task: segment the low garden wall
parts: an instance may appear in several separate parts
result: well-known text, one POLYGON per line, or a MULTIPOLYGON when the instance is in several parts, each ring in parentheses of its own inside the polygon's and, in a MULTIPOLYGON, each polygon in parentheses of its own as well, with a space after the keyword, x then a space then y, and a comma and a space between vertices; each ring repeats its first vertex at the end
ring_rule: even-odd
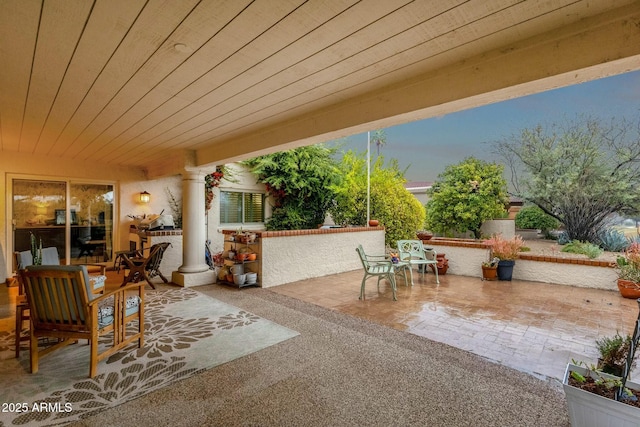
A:
MULTIPOLYGON (((519 280, 532 281, 610 290, 617 290, 617 273, 615 269, 610 267, 609 262, 595 259, 571 258, 538 255, 522 253, 513 271, 513 280, 519 280)), ((489 259, 489 250, 487 246, 477 240, 467 239, 453 239, 435 238, 424 242, 425 247, 431 247, 439 253, 444 253, 449 262, 448 274, 469 276, 482 278, 481 264, 489 259)))
MULTIPOLYGON (((306 230, 274 231, 258 231, 260 246, 260 286, 271 287, 306 279, 331 275, 361 269, 362 266, 354 248, 361 244, 367 253, 376 255, 385 254, 385 227, 349 227, 306 230)), ((513 279, 610 290, 617 290, 615 269, 611 268, 608 261, 548 256, 522 253, 513 271, 513 279)), ((477 239, 434 238, 424 241, 425 246, 434 248, 438 253, 444 253, 449 261, 448 274, 482 278, 481 264, 489 259, 489 248, 477 239)))
POLYGON ((385 253, 385 232, 384 227, 349 227, 306 230, 276 231, 264 231, 260 232, 261 252, 261 276, 260 281, 262 287, 270 287, 306 279, 340 273, 363 268, 355 248, 361 243, 366 253, 380 255, 385 253))

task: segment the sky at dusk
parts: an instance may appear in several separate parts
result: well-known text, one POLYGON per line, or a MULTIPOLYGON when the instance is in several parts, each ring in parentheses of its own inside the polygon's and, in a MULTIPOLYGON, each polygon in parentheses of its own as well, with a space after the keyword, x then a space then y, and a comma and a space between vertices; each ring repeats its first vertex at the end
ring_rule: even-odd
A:
MULTIPOLYGON (((379 152, 387 160, 393 158, 397 159, 402 170, 407 168, 405 176, 408 181, 434 181, 447 165, 459 163, 467 157, 472 156, 486 160, 500 162, 499 158, 491 153, 491 142, 509 137, 525 128, 531 128, 539 124, 548 125, 568 119, 572 120, 582 114, 607 120, 624 117, 635 121, 640 115, 640 71, 620 75, 545 92, 433 118, 384 129, 388 142, 379 152)), ((349 136, 341 150, 351 149, 363 153, 367 150, 367 133, 349 136)), ((372 162, 376 154, 376 147, 372 144, 371 150, 372 162)))

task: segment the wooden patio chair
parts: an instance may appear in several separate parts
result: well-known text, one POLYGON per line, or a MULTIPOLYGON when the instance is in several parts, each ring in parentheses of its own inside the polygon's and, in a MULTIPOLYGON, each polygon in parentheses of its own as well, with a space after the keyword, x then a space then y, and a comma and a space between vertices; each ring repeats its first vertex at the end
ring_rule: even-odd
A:
POLYGON ((168 283, 168 279, 160 272, 160 266, 164 253, 171 243, 167 242, 162 242, 151 246, 148 257, 144 257, 141 251, 136 251, 133 256, 128 252, 120 253, 121 261, 129 272, 124 278, 121 286, 125 286, 128 283, 136 283, 143 279, 155 290, 155 286, 150 280, 158 275, 162 279, 164 283, 168 283))
MULTIPOLYGON (((89 274, 91 275, 94 287, 92 292, 95 294, 103 291, 106 278, 106 266, 99 263, 88 263, 86 264, 76 264, 79 265, 85 265, 89 274)), ((42 248, 42 265, 61 265, 58 250, 55 246, 42 248)), ((16 266, 16 270, 20 270, 32 265, 33 263, 33 258, 30 251, 20 251, 14 253, 16 266)), ((20 288, 19 293, 23 293, 22 288, 20 288)), ((18 281, 20 286, 22 286, 19 279, 18 281)))
MULTIPOLYGON (((20 343, 29 339, 26 335, 22 336, 24 322, 29 321, 29 307, 25 293, 23 283, 20 274, 17 274, 17 280, 19 288, 16 300, 15 345, 15 357, 18 358, 21 350, 20 343)), ((103 292, 105 286, 106 278, 105 274, 106 266, 99 264, 88 264, 87 267, 88 272, 93 273, 89 277, 93 294, 98 294, 103 292)), ((33 258, 30 251, 20 251, 14 253, 16 270, 18 272, 33 264, 33 258)), ((60 259, 56 247, 47 247, 42 249, 42 265, 60 265, 60 259)))
POLYGON ((81 339, 88 339, 90 344, 89 377, 93 378, 97 373, 98 362, 137 340, 140 348, 144 343, 144 286, 140 284, 133 284, 99 296, 92 295, 86 266, 31 266, 20 272, 24 284, 30 311, 31 324, 30 333, 30 365, 32 374, 38 372, 39 358, 53 351, 60 349, 81 339), (99 352, 98 338, 113 332, 113 340, 106 350, 99 352), (50 337, 59 339, 57 343, 42 349, 38 348, 38 340, 42 337, 50 337), (127 330, 128 323, 135 323, 135 328, 127 330))
MULTIPOLYGON (((411 284, 413 287, 413 280, 412 267, 416 264, 418 267, 418 271, 422 273, 424 279, 428 265, 437 266, 437 255, 435 250, 431 249, 425 249, 421 240, 399 240, 397 243, 400 261, 410 264, 411 284)), ((436 278, 436 283, 439 284, 437 268, 435 268, 434 271, 436 278)))
POLYGON ((386 278, 391 283, 393 300, 397 300, 396 292, 395 269, 390 259, 388 259, 383 255, 379 256, 375 255, 366 255, 361 244, 356 249, 364 269, 364 276, 362 280, 360 295, 359 299, 364 299, 364 292, 366 280, 371 277, 377 277, 378 290, 380 280, 386 278))

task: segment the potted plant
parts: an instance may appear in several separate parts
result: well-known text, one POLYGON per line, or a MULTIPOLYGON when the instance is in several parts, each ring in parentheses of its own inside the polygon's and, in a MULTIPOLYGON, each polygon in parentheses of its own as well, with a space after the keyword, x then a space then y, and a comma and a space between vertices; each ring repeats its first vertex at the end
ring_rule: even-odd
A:
POLYGON ((495 257, 489 261, 482 262, 482 273, 483 275, 481 279, 491 281, 497 280, 497 274, 498 264, 500 260, 496 257, 495 257))
POLYGON ((583 363, 573 361, 567 365, 563 383, 570 418, 571 426, 600 426, 637 425, 640 418, 640 384, 628 380, 629 375, 635 364, 635 353, 640 337, 640 315, 635 326, 633 337, 624 337, 617 333, 615 336, 595 341, 601 356, 597 367, 593 366, 587 368, 583 363), (622 375, 617 376, 603 372, 600 367, 607 363, 623 366, 622 375))
MULTIPOLYGON (((438 273, 439 276, 447 274, 449 261, 446 257, 446 254, 444 253, 437 253, 436 256, 437 263, 436 266, 438 273)), ((432 269, 433 269, 434 265, 431 265, 432 269)))
POLYGON ((633 398, 637 399, 640 394, 640 384, 628 381, 623 384, 622 378, 599 371, 594 367, 586 367, 580 363, 573 361, 567 365, 563 383, 571 425, 586 427, 637 425, 640 418, 640 408, 634 405, 633 398), (623 388, 623 398, 620 402, 616 398, 617 391, 623 388))
MULTIPOLYGON (((624 337, 617 332, 614 336, 606 337, 596 340, 596 346, 600 355, 598 359, 597 369, 609 374, 621 377, 623 374, 625 362, 631 345, 632 339, 631 334, 624 337)), ((631 367, 635 368, 635 360, 631 367)))
POLYGON ((433 237, 433 233, 429 231, 425 230, 420 230, 416 232, 416 235, 419 240, 429 240, 433 237))
POLYGON ((497 273, 499 280, 511 281, 512 277, 513 268, 520 251, 524 247, 524 242, 521 236, 517 235, 511 239, 504 239, 501 234, 495 234, 489 239, 482 241, 491 249, 491 256, 499 259, 497 273))
POLYGON ((635 299, 640 298, 640 243, 635 242, 630 245, 625 252, 624 256, 618 256, 616 262, 618 270, 618 277, 617 284, 622 297, 635 299))

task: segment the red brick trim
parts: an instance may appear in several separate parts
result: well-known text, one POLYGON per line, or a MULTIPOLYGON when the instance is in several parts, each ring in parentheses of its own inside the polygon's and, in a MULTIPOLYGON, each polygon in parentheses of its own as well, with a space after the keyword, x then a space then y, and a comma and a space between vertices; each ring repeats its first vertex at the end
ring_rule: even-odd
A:
POLYGON ((151 231, 143 229, 139 229, 134 225, 130 225, 129 232, 135 234, 139 233, 143 233, 148 236, 162 236, 183 235, 183 229, 165 230, 159 230, 151 231))
MULTIPOLYGON (((615 263, 594 259, 574 258, 558 257, 546 255, 535 255, 524 252, 520 254, 519 259, 533 261, 583 265, 599 267, 615 267, 615 263)), ((433 238, 429 240, 423 240, 423 245, 434 246, 439 246, 462 247, 484 249, 488 249, 488 246, 480 241, 472 239, 437 238, 436 238, 433 238)))
POLYGON ((179 230, 163 230, 151 231, 147 231, 144 233, 148 236, 168 236, 181 235, 183 234, 181 229, 177 229, 179 230))
MULTIPOLYGON (((382 230, 386 229, 382 226, 375 227, 345 227, 335 228, 317 229, 295 230, 264 231, 246 230, 256 233, 260 238, 282 237, 306 235, 325 234, 345 233, 356 232, 364 232, 382 230)), ((223 234, 227 235, 235 233, 235 230, 222 230, 223 234)))

